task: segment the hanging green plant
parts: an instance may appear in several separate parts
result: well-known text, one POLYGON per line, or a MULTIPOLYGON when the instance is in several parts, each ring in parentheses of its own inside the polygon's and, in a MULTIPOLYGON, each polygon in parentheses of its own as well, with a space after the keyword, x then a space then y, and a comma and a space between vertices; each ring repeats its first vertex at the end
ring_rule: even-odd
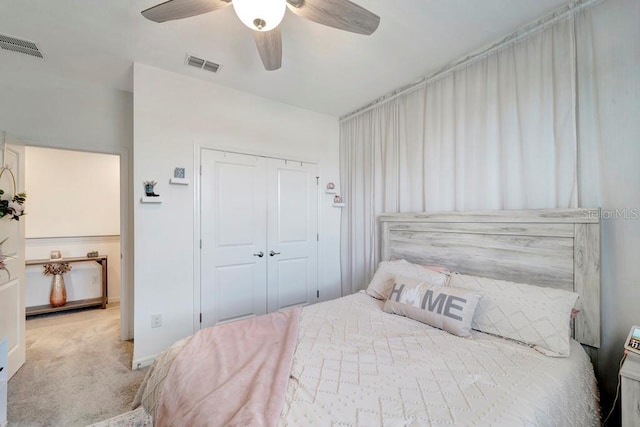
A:
POLYGON ((0 189, 0 218, 7 216, 14 220, 19 220, 20 216, 24 216, 25 202, 27 196, 25 192, 17 193, 16 187, 15 176, 9 167, 3 167, 0 171, 0 179, 5 172, 8 172, 12 180, 13 186, 13 196, 11 200, 1 199, 5 192, 4 190, 0 189))

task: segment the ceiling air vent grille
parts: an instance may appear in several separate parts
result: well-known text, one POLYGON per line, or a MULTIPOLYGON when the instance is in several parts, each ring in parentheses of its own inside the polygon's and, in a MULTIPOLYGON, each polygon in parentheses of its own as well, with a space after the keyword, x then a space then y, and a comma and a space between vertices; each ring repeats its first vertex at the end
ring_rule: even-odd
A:
POLYGON ((6 35, 0 33, 0 47, 1 49, 24 54, 29 55, 34 57, 43 58, 42 54, 39 50, 36 44, 30 41, 20 39, 6 35))
POLYGON ((200 58, 187 54, 186 59, 186 64, 200 69, 215 73, 217 73, 221 66, 219 64, 200 58))
POLYGON ((203 67, 203 71, 204 70, 210 71, 216 73, 220 67, 220 65, 219 64, 208 61, 205 61, 205 63, 203 67))

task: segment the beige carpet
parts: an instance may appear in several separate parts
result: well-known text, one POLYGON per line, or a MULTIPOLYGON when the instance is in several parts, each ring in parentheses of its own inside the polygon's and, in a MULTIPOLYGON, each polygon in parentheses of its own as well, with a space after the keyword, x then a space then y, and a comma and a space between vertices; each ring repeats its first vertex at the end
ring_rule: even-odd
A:
POLYGON ((120 341, 119 305, 110 304, 106 310, 95 309, 38 316, 27 320, 27 362, 8 383, 8 426, 75 426, 82 427, 129 411, 131 402, 144 375, 145 370, 131 371, 133 343, 120 341))

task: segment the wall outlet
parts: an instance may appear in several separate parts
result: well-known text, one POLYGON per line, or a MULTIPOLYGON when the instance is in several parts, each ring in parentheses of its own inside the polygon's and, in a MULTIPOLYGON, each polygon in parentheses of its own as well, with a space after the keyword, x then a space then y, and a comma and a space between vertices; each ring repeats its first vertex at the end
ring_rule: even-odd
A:
POLYGON ((157 328, 162 326, 162 315, 160 314, 155 314, 151 315, 151 327, 153 328, 157 328))

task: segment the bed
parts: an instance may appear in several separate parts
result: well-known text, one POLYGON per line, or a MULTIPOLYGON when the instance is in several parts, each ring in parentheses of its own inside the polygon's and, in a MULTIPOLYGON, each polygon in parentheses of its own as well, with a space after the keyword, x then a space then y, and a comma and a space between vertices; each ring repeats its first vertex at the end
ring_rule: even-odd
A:
MULTIPOLYGON (((426 214, 391 214, 380 217, 382 259, 403 259, 415 264, 439 265, 465 274, 574 291, 580 295, 580 312, 572 323, 573 336, 568 357, 550 357, 521 342, 475 331, 463 338, 414 320, 383 311, 385 301, 374 298, 363 291, 336 300, 304 307, 299 315, 295 343, 282 396, 277 424, 282 426, 319 425, 367 426, 372 425, 496 425, 577 426, 600 425, 598 394, 591 359, 600 342, 599 216, 598 209, 567 209, 426 214)), ((183 340, 158 358, 141 388, 139 398, 153 414, 163 386, 163 379, 171 369, 174 358, 189 341, 183 340)), ((139 409, 139 416, 148 421, 150 415, 139 409)))

